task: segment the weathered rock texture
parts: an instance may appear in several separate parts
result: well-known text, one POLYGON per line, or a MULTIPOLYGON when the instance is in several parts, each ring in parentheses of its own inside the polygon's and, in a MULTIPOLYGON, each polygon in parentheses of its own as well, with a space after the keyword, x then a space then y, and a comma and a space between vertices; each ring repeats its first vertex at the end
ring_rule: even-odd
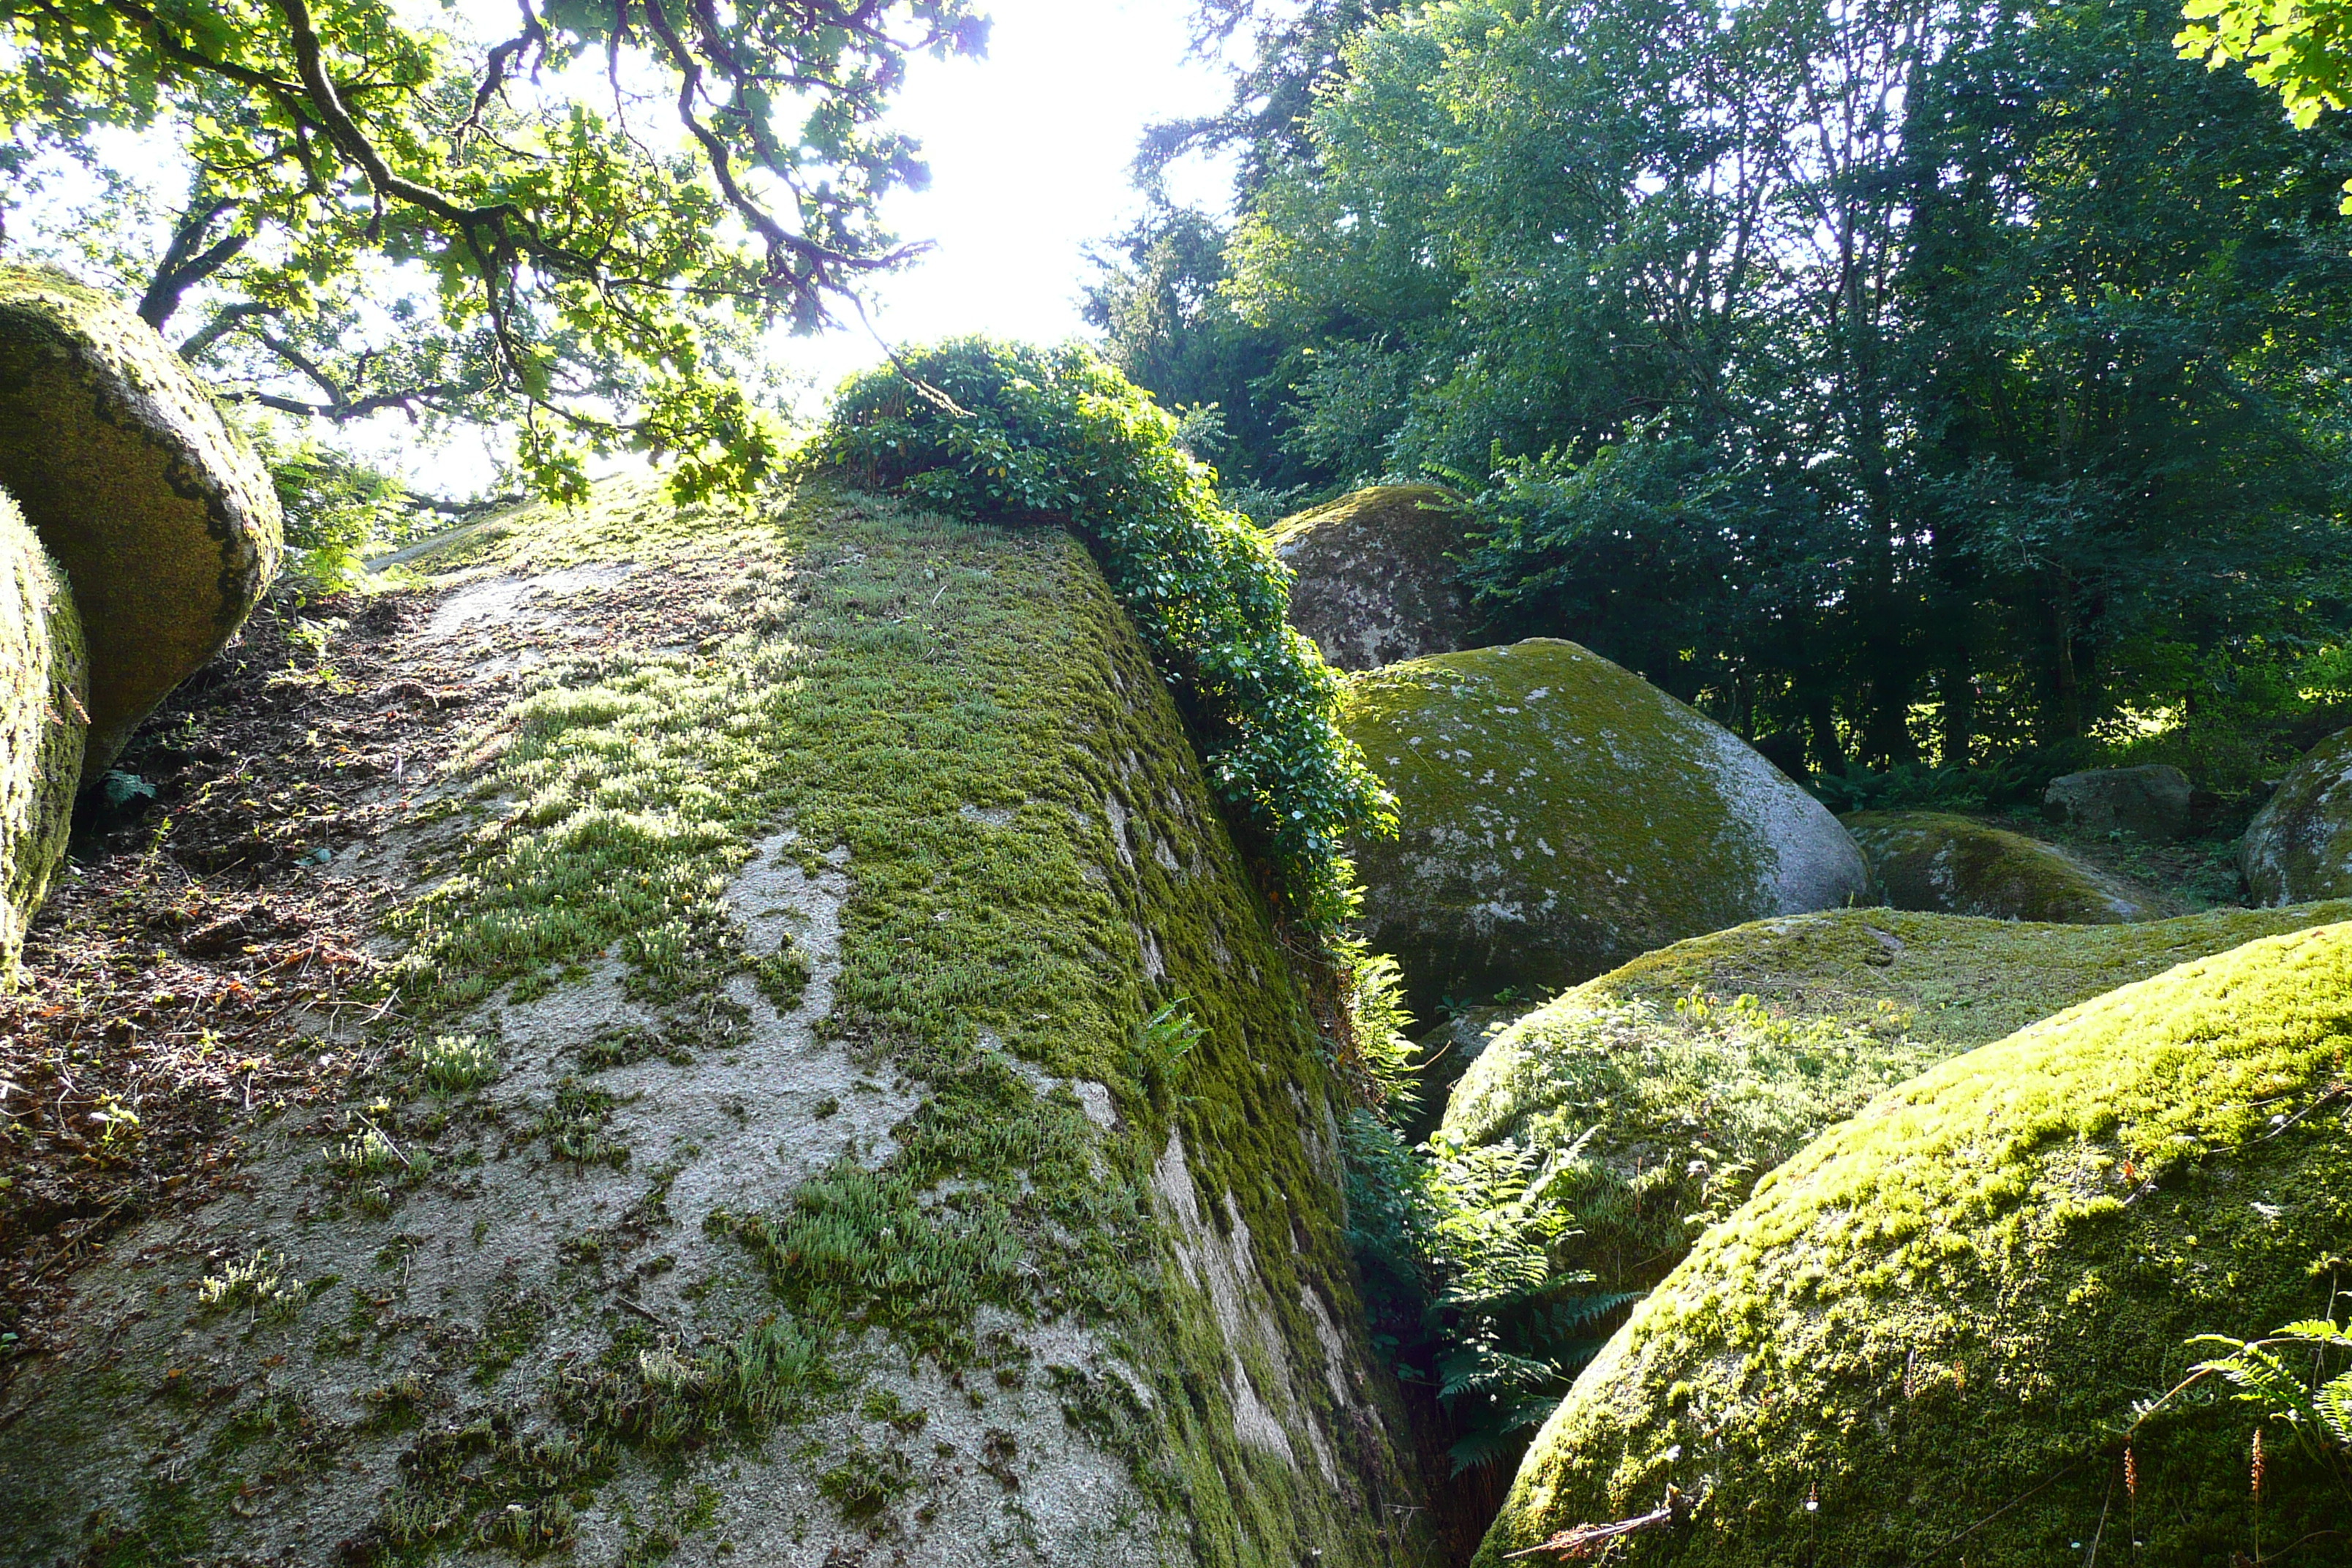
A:
POLYGON ((25 929, 39 908, 64 852, 87 727, 81 712, 86 695, 86 657, 78 617, 64 578, 5 490, 0 490, 0 985, 12 985, 17 976, 25 929))
POLYGON ((531 513, 483 526, 425 560, 439 601, 402 645, 426 686, 465 679, 509 695, 440 778, 386 782, 408 826, 333 872, 389 881, 382 934, 406 953, 374 1043, 382 1067, 337 1113, 289 1115, 258 1133, 244 1190, 127 1235, 75 1279, 75 1344, 16 1370, 0 1402, 0 1563, 490 1560, 563 1546, 583 1563, 1382 1563, 1423 1562, 1395 1393, 1367 1346, 1343 1232, 1334 1110, 1309 1012, 1220 820, 1162 681, 1077 540, 1055 530, 973 530, 819 487, 748 517, 678 513, 646 490, 606 492, 584 515, 531 513))
POLYGON ((1400 837, 1356 847, 1357 864, 1367 890, 1363 919, 1373 948, 1398 955, 1423 1015, 1441 994, 1470 1000, 1516 987, 1523 994, 1572 984, 1657 946, 1765 916, 1841 906, 1866 892, 1866 870, 1853 840, 1823 807, 1730 732, 1618 666, 1569 641, 1543 639, 1413 661, 1353 678, 1343 725, 1399 798, 1400 837))
POLYGON ((1702 1223, 1739 1203, 1770 1170, 1893 1083, 2130 981, 2262 938, 2352 918, 2352 902, 2338 901, 2273 910, 2223 910, 2137 925, 2038 924, 1881 909, 1847 910, 1766 921, 1675 944, 1578 986, 1503 1030, 1467 1068, 1446 1105, 1444 1130, 1459 1145, 1515 1142, 1544 1163, 1562 1162, 1553 1192, 1574 1209, 1575 1237, 1564 1245, 1601 1291, 1647 1290, 1680 1260, 1702 1223))
POLYGON ((2352 1212, 2352 1137, 2340 1100, 2342 1039, 2352 1027, 2352 928, 2335 925, 2260 942, 2112 993, 1927 1071, 1810 1145, 1704 1237, 1601 1352, 1538 1435, 1477 1561, 1491 1565, 1556 1531, 1648 1512, 1677 1488, 1694 1519, 1626 1538, 1612 1561, 1678 1565, 1926 1563, 1965 1536, 1971 1565, 2021 1568, 2121 1531, 2135 1561, 2162 1568, 2222 1562, 2251 1545, 2246 1454, 2258 1424, 2273 1429, 2261 1530, 2266 1542, 2319 1540, 2344 1522, 2341 1486, 2253 1409, 2224 1401, 2141 1424, 2125 1449, 2136 1402, 2161 1394, 2208 1352, 2184 1342, 2200 1332, 2254 1338, 2321 1311, 2352 1212))
POLYGON ((1459 649, 1469 643, 1474 624, 1467 593, 1455 580, 1458 565, 1448 556, 1464 549, 1466 514, 1458 498, 1434 486, 1382 486, 1360 490, 1277 524, 1273 536, 1277 555, 1297 575, 1290 599, 1290 624, 1314 640, 1330 663, 1342 669, 1360 670, 1459 649))
POLYGON ((2150 840, 2171 840, 2184 837, 2190 831, 2193 788, 2185 772, 2166 763, 2125 768, 2091 770, 2053 778, 2044 793, 2043 812, 2050 819, 2098 834, 2122 829, 2150 840))
POLYGON ((1894 908, 2045 922, 2105 923, 2159 919, 2175 911, 2158 896, 2090 866, 2055 846, 1955 815, 1927 812, 1866 812, 1840 819, 1861 848, 1885 900, 1894 908))
POLYGON ((274 577, 283 542, 278 503, 268 475, 246 444, 230 430, 188 368, 152 329, 111 299, 47 270, 0 266, 0 478, 70 581, 90 653, 84 783, 92 782, 110 764, 134 727, 173 688, 220 649, 274 577))
POLYGON ((2352 894, 2352 729, 2322 740, 2296 763, 2251 822, 2240 846, 2240 864, 2253 902, 2265 906, 2352 894))

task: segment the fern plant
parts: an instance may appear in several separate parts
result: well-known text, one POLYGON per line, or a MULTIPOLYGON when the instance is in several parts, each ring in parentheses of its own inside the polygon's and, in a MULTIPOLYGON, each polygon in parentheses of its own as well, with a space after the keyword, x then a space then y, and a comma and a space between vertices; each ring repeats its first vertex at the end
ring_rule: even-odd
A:
POLYGON ((2199 1335, 2187 1343, 2222 1347, 2224 1353, 2193 1366, 2187 1380, 2141 1412, 2143 1418, 2200 1382, 2218 1375, 2237 1390, 2237 1398, 2260 1405, 2268 1416, 2285 1423, 2301 1447, 2352 1496, 2352 1363, 2331 1377, 2326 1372, 2331 1352, 2352 1352, 2352 1326, 2324 1318, 2290 1322, 2267 1338, 2248 1342, 2220 1335, 2199 1335), (2300 1362, 2309 1352, 2308 1371, 2289 1363, 2289 1355, 2300 1362))

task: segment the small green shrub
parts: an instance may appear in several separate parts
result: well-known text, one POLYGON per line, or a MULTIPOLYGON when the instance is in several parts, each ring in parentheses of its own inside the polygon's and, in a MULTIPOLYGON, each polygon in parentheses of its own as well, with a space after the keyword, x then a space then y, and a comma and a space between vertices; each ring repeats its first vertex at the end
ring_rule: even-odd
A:
POLYGON ((497 1051, 494 1044, 477 1035, 454 1036, 443 1035, 416 1047, 416 1059, 425 1080, 436 1089, 454 1092, 478 1087, 498 1077, 497 1051))
POLYGON ((1392 802, 1337 723, 1338 679, 1311 642, 1286 626, 1289 575, 1250 520, 1219 504, 1213 471, 1184 452, 1176 418, 1082 345, 1045 349, 968 337, 910 354, 907 367, 921 384, 887 368, 847 384, 809 458, 963 519, 993 522, 1066 521, 1087 539, 1196 728, 1213 783, 1276 873, 1272 890, 1291 919, 1328 934, 1352 911, 1355 898, 1343 840, 1392 828, 1392 802))

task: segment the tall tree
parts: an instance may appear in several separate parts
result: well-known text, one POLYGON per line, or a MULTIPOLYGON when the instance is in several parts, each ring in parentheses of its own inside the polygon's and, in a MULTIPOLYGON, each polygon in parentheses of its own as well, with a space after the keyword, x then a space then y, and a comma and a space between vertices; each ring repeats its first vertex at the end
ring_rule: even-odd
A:
POLYGON ((507 28, 476 37, 477 11, 369 0, 0 0, 0 100, 18 186, 13 226, 82 254, 139 291, 141 313, 238 395, 291 413, 342 422, 393 409, 426 421, 520 419, 523 458, 544 488, 576 487, 582 453, 627 444, 680 456, 688 484, 740 483, 770 458, 772 435, 738 383, 751 342, 772 326, 814 327, 852 298, 861 279, 909 256, 877 221, 881 195, 927 177, 914 144, 882 121, 910 55, 978 52, 986 31, 967 0, 519 1, 507 28), (47 164, 99 191, 95 202, 26 205, 25 181, 47 164), (152 167, 176 162, 159 194, 152 167))

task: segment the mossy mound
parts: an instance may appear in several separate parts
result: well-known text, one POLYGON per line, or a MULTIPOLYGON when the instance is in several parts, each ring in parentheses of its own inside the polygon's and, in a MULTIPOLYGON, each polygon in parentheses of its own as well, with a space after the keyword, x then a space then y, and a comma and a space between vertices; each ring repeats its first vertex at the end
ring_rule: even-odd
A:
POLYGON ((2352 919, 2352 900, 2259 911, 2220 911, 2136 925, 2035 924, 1879 909, 1849 910, 1768 921, 1678 943, 1578 986, 1505 1029, 1467 1068, 1448 1100, 1442 1130, 1457 1145, 1516 1142, 1541 1161, 1566 1160, 1553 1194, 1572 1211, 1574 1263, 1595 1272, 1600 1291, 1645 1291, 1677 1265, 1700 1226, 1743 1201, 1767 1173, 1891 1084, 2122 984, 2264 937, 2352 919))
POLYGON ((282 547, 282 522, 272 482, 247 445, 226 426, 204 388, 158 334, 111 298, 47 270, 0 266, 0 478, 70 582, 90 654, 84 782, 93 781, 111 763, 134 727, 173 688, 220 650, 274 577, 282 547))
POLYGON ((383 781, 400 826, 338 851, 320 874, 383 884, 382 939, 403 956, 380 1023, 347 1008, 301 1047, 367 1052, 382 1066, 341 1103, 256 1129, 247 1180, 196 1214, 129 1233, 74 1280, 78 1350, 18 1367, 0 1400, 0 1563, 493 1560, 570 1550, 587 1562, 1338 1563, 1425 1562, 1401 1401, 1368 1342, 1344 1232, 1334 1082, 1305 994, 1224 825, 1166 686, 1080 541, 1057 528, 974 528, 818 483, 745 511, 677 509, 652 487, 614 486, 582 511, 530 510, 466 531, 411 563, 431 596, 403 607, 389 662, 444 773, 383 781))
POLYGON ((1736 736, 1618 666, 1570 642, 1543 638, 1412 661, 1352 678, 1342 725, 1398 797, 1399 837, 1355 847, 1370 944, 1400 958, 1419 1012, 1443 994, 1471 1000, 1513 987, 1540 993, 1589 978, 1650 949, 1762 917, 1841 906, 1864 895, 1867 878, 1859 850, 1827 811, 1736 736))
POLYGON ((1636 1310, 1541 1430, 1476 1561, 1489 1565, 1561 1530, 1643 1515, 1677 1488, 1693 1518, 1621 1538, 1612 1561, 1685 1564, 1904 1564, 1960 1559, 1984 1568, 2076 1561, 2092 1542, 2152 1568, 2184 1568, 2302 1542, 2280 1561, 2339 1561, 2345 1516, 2341 1489, 2274 1429, 2259 1522, 2248 1493, 2248 1448, 2258 1414, 2229 1404, 2169 1413, 2130 1431, 2136 1403, 2161 1396, 2200 1354, 2183 1342, 2206 1331, 2253 1337, 2320 1311, 2352 1222, 2352 1142, 2339 1101, 2352 1024, 2352 927, 2334 925, 2255 942, 2116 991, 1937 1067, 1881 1097, 1778 1170, 1636 1310))
POLYGON ((1434 486, 1409 485, 1364 489, 1276 524, 1273 535, 1277 556, 1297 574, 1290 595, 1290 624, 1318 644, 1327 660, 1340 669, 1360 670, 1460 649, 1469 642, 1474 623, 1467 592, 1455 581, 1458 566, 1450 557, 1465 549, 1467 514, 1459 497, 1434 486))
POLYGON ((0 489, 0 674, 5 684, 0 690, 0 986, 16 984, 26 927, 39 908, 64 852, 83 752, 86 656, 78 616, 62 573, 47 553, 6 492, 0 489))
POLYGON ((2319 742, 2297 763, 2250 823, 2240 847, 2240 865, 2253 901, 2272 905, 2352 895, 2352 730, 2345 730, 2319 742))
POLYGON ((2042 922, 2105 923, 2148 921, 2177 912, 2158 898, 2087 864, 2054 846, 1953 814, 1891 811, 1854 813, 1841 819, 1869 863, 1874 879, 1889 905, 1900 909, 2042 922))

